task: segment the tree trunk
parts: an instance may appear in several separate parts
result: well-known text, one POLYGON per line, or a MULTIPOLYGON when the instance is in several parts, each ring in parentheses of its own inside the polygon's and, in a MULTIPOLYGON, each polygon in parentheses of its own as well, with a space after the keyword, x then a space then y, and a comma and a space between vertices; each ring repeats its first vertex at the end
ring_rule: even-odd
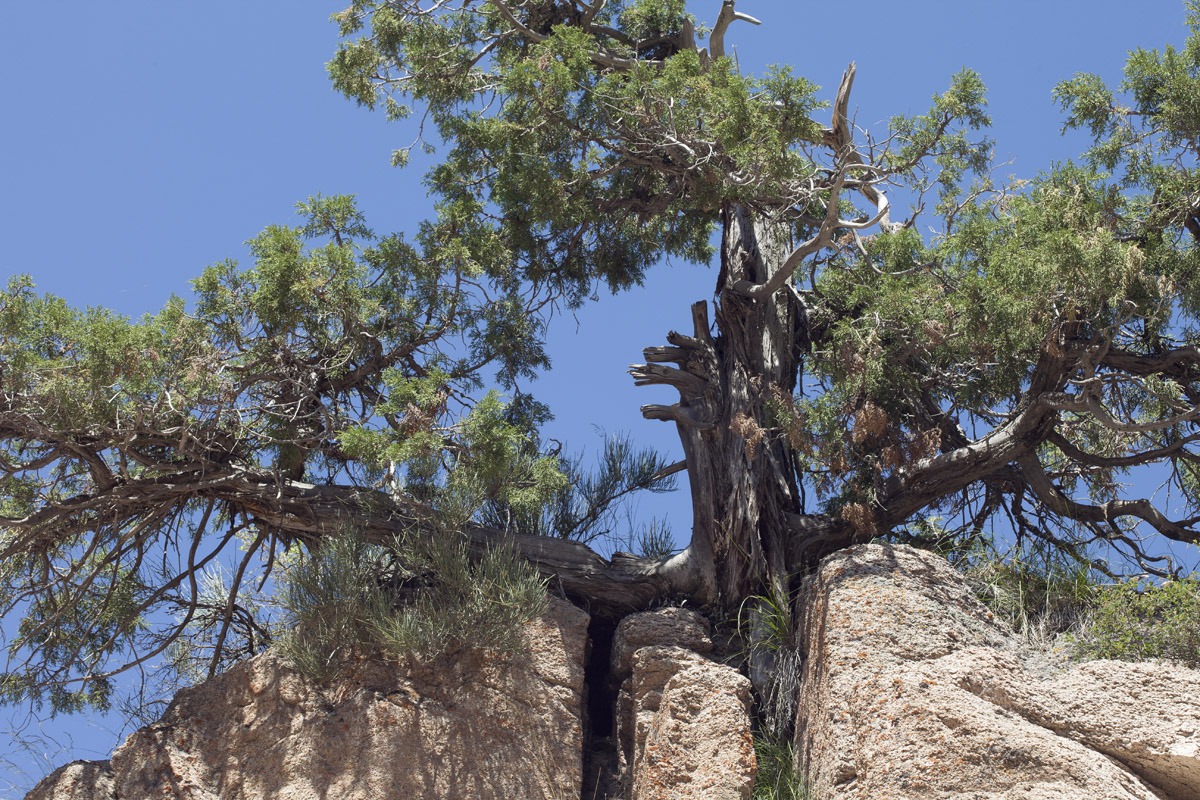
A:
POLYGON ((807 333, 804 303, 789 286, 760 300, 748 297, 732 288, 740 281, 763 285, 782 267, 792 248, 786 228, 759 219, 743 206, 730 204, 723 213, 724 230, 716 306, 716 337, 710 334, 706 302, 693 305, 694 336, 668 333, 669 347, 650 347, 644 352, 650 364, 631 368, 637 383, 675 385, 681 396, 679 404, 643 406, 644 417, 676 422, 686 458, 694 514, 690 556, 696 570, 697 598, 732 611, 749 595, 772 590, 786 590, 798 554, 805 550, 795 535, 823 538, 845 526, 826 519, 803 517, 792 451, 784 437, 768 430, 777 426, 767 407, 771 397, 791 397, 796 387, 807 333), (679 369, 659 365, 664 362, 679 364, 679 369))

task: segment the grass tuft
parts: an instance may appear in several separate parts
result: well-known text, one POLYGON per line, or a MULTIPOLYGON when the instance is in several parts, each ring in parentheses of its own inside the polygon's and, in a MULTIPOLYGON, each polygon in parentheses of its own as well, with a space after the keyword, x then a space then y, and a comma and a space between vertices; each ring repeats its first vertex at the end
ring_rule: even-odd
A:
POLYGON ((807 784, 797 768, 792 746, 788 740, 760 731, 754 743, 758 767, 751 800, 809 800, 809 793, 807 784))
POLYGON ((292 567, 284 579, 280 595, 287 621, 276 647, 308 678, 319 681, 335 678, 354 657, 378 655, 389 659, 412 654, 429 660, 467 647, 510 652, 521 647, 520 627, 546 611, 546 586, 534 568, 521 560, 511 546, 492 549, 476 560, 471 557, 463 537, 446 534, 434 537, 403 537, 385 546, 370 544, 354 534, 330 538, 292 567))

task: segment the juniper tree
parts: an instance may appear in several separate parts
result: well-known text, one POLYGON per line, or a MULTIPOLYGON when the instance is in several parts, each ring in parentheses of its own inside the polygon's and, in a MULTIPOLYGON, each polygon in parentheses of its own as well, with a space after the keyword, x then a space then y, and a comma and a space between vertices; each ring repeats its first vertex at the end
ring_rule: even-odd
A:
POLYGON ((8 696, 48 689, 65 708, 106 692, 106 667, 143 660, 180 633, 199 608, 198 576, 233 541, 244 549, 220 630, 237 621, 236 586, 253 558, 268 564, 290 544, 313 547, 353 526, 371 541, 453 528, 480 550, 507 540, 567 594, 612 617, 676 595, 730 614, 751 596, 787 597, 800 573, 830 551, 877 537, 922 541, 939 517, 939 534, 963 544, 1002 528, 1084 560, 1100 546, 1160 574, 1171 569, 1143 543, 1147 535, 1195 543, 1200 360, 1195 323, 1200 304, 1196 97, 1200 97, 1200 5, 1191 2, 1187 47, 1132 54, 1120 88, 1080 75, 1057 88, 1070 127, 1088 127, 1097 143, 1078 163, 1006 185, 991 178, 984 83, 971 71, 956 74, 925 115, 894 118, 885 131, 861 131, 852 122, 853 63, 826 105, 817 86, 782 67, 747 76, 726 51, 731 28, 759 22, 724 1, 707 27, 678 0, 358 0, 335 17, 345 40, 329 66, 334 85, 358 103, 422 120, 417 146, 444 146, 444 157, 426 176, 438 209, 413 240, 372 234, 348 198, 315 198, 302 205, 303 226, 269 228, 251 244, 255 265, 216 264, 196 279, 193 306, 174 298, 161 313, 135 322, 36 295, 29 280, 14 280, 0 299, 4 513, 0 555, 5 613, 25 614, 8 696), (514 386, 546 365, 541 338, 550 311, 582 305, 597 287, 631 291, 663 256, 714 264, 715 299, 692 304, 693 328, 647 348, 633 379, 677 388, 679 402, 643 406, 643 416, 677 426, 685 459, 674 466, 630 455, 638 475, 594 488, 595 507, 571 504, 567 470, 536 438, 546 410, 514 386), (582 542, 608 499, 684 471, 694 507, 690 539, 680 553, 665 557, 597 556, 582 542), (1177 517, 1123 487, 1125 473, 1157 464, 1183 504, 1177 517), (176 626, 144 630, 147 612, 160 605, 180 610, 176 626), (900 214, 888 199, 899 192, 912 207, 900 214))

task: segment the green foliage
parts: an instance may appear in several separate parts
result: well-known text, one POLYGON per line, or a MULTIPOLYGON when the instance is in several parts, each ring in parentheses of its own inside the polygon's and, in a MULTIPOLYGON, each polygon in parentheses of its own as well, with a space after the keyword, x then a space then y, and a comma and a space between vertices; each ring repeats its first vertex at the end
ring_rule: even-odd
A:
MULTIPOLYGON (((539 502, 522 504, 505 497, 492 498, 482 508, 481 519, 485 524, 514 533, 568 538, 587 543, 607 540, 649 556, 664 556, 674 549, 669 527, 653 520, 639 527, 631 522, 623 527, 620 511, 635 494, 644 491, 663 493, 676 489, 675 476, 662 474, 669 466, 660 454, 650 449, 635 449, 629 435, 605 436, 597 467, 589 472, 583 469, 581 455, 572 459, 560 457, 555 474, 564 478, 548 492, 539 496, 539 502), (624 534, 618 532, 621 527, 628 528, 624 534)), ((535 450, 539 443, 528 439, 525 447, 535 450)))
POLYGON ((754 745, 757 762, 757 769, 751 800, 807 800, 810 796, 806 780, 798 771, 795 755, 790 741, 778 738, 761 731, 755 736, 754 745))
POLYGON ((1076 640, 1084 657, 1137 661, 1149 659, 1171 659, 1193 668, 1200 667, 1200 577, 1193 577, 1156 584, 1144 581, 1128 581, 1100 588, 1094 599, 1091 624, 1076 640))
POLYGON ((464 421, 463 439, 471 455, 470 469, 454 471, 454 479, 467 475, 479 476, 485 498, 498 498, 517 509, 540 508, 557 492, 565 488, 567 479, 558 469, 558 462, 550 456, 537 458, 523 457, 522 447, 526 434, 508 421, 498 394, 493 391, 488 393, 478 402, 464 421))
POLYGON ((940 208, 946 210, 961 193, 960 182, 967 171, 982 175, 989 166, 991 142, 986 139, 972 140, 967 132, 989 127, 990 119, 985 110, 987 106, 986 89, 981 77, 971 70, 965 69, 951 77, 951 86, 943 93, 932 98, 933 103, 929 113, 912 117, 897 116, 890 121, 890 132, 904 144, 887 156, 885 163, 910 180, 913 191, 924 193, 933 183, 939 189, 940 208), (933 173, 922 172, 920 168, 928 153, 935 150, 938 154, 932 159, 937 168, 933 173), (960 120, 963 128, 950 131, 950 125, 960 120))
POLYGON ((636 555, 649 558, 662 558, 670 555, 678 550, 668 524, 660 520, 652 519, 635 530, 627 541, 627 546, 636 555))
POLYGON ((36 296, 32 280, 26 275, 11 278, 0 296, 0 343, 5 366, 3 377, 5 389, 14 392, 36 392, 42 396, 41 421, 49 427, 62 428, 102 423, 132 410, 138 399, 155 392, 163 380, 170 379, 185 391, 198 391, 211 384, 209 379, 198 374, 174 375, 179 365, 204 360, 207 348, 199 327, 182 314, 182 302, 173 298, 159 315, 134 323, 105 309, 74 309, 58 298, 36 296))
MULTIPOLYGON (((1196 404, 1191 373, 1138 369, 1135 375, 1079 361, 1088 346, 1148 360, 1196 345, 1200 230, 1195 138, 1200 75, 1200 6, 1192 2, 1186 48, 1132 53, 1119 92, 1091 75, 1061 84, 1056 94, 1070 114, 1067 127, 1088 127, 1098 140, 1081 164, 1066 162, 1035 178, 1000 185, 985 174, 987 142, 971 142, 965 132, 986 124, 983 86, 977 75, 961 73, 925 116, 892 120, 891 130, 901 144, 883 158, 919 197, 915 211, 923 211, 925 192, 936 189, 940 229, 926 237, 913 225, 870 235, 842 229, 834 247, 806 271, 811 354, 805 365, 805 394, 796 398, 770 398, 773 421, 786 435, 827 513, 851 521, 862 536, 878 535, 869 510, 880 506, 887 488, 915 464, 995 428, 1029 400, 1039 366, 1064 358, 1074 371, 1066 388, 1090 396, 1091 407, 1062 414, 1056 423, 1059 440, 1037 451, 1066 497, 1099 505, 1121 498, 1122 474, 1142 462, 1134 453, 1175 451, 1193 432, 1178 416, 1196 404), (1092 457, 1086 469, 1079 462, 1082 453, 1092 457), (943 132, 950 119, 961 127, 943 132)), ((1136 551, 1122 535, 1047 519, 1035 502, 1013 511, 993 487, 941 506, 976 536, 994 519, 1033 538, 1056 526, 1072 531, 1059 541, 1067 546, 1095 535, 1136 551)), ((1172 458, 1171 484, 1195 511, 1196 472, 1185 458, 1172 458)))
MULTIPOLYGON (((376 237, 349 196, 313 197, 299 204, 299 226, 271 225, 248 243, 250 266, 227 260, 209 267, 194 281, 194 308, 173 297, 162 311, 135 322, 102 309, 74 309, 58 298, 37 295, 31 279, 18 275, 0 294, 0 381, 4 402, 0 613, 20 619, 0 684, 0 702, 49 701, 52 712, 109 706, 113 668, 172 651, 171 642, 183 633, 203 643, 215 665, 256 650, 264 640, 243 597, 246 580, 289 537, 266 534, 261 505, 209 501, 211 488, 270 486, 273 498, 289 483, 349 484, 346 502, 379 503, 409 484, 429 510, 461 523, 490 499, 522 508, 541 505, 567 485, 557 459, 528 446, 533 428, 546 414, 510 414, 498 391, 480 392, 490 369, 503 387, 544 367, 543 321, 527 309, 546 300, 513 272, 515 267, 491 234, 450 212, 424 225, 412 244, 399 236, 376 237), (240 598, 232 603, 203 595, 220 553, 250 529, 226 590, 240 598), (161 628, 144 620, 164 617, 173 621, 161 628), (158 560, 156 547, 172 555, 158 560)), ((194 659, 175 659, 181 672, 195 673, 194 659)), ((517 394, 526 411, 537 404, 517 394)))
POLYGON ((643 40, 666 35, 680 30, 682 21, 687 17, 685 0, 635 0, 635 2, 627 3, 619 15, 619 20, 623 29, 631 36, 638 40, 643 40))
POLYGON ((998 619, 1034 641, 1068 642, 1074 658, 1137 661, 1160 658, 1173 660, 1194 667, 1200 665, 1200 576, 1157 582, 1142 579, 1111 583, 1088 563, 1074 559, 1061 550, 1042 544, 1001 554, 988 547, 955 542, 941 531, 942 537, 912 542, 948 557, 965 576, 979 598, 993 611, 998 619))
POLYGON ((1200 576, 1161 582, 1134 580, 1111 583, 1087 565, 1075 562, 1058 551, 1044 547, 997 557, 977 553, 958 562, 977 594, 999 618, 1020 633, 1040 639, 1066 634, 1075 658, 1138 661, 1161 658, 1173 660, 1192 667, 1200 666, 1200 576))
POLYGON ((44 686, 36 683, 36 674, 15 670, 0 672, 0 703, 14 704, 32 700, 40 710, 48 700, 51 713, 75 713, 88 708, 106 710, 111 708, 113 687, 112 675, 86 672, 83 665, 120 657, 129 652, 136 638, 147 626, 136 601, 147 589, 131 571, 119 564, 113 564, 107 552, 76 554, 71 565, 74 569, 97 569, 97 565, 106 565, 86 591, 75 593, 72 607, 62 606, 62 598, 52 595, 36 599, 28 605, 9 646, 10 652, 18 647, 37 648, 43 652, 47 661, 65 666, 71 679, 44 686))
POLYGON ((816 86, 780 67, 763 79, 743 76, 729 58, 703 64, 696 51, 674 45, 688 15, 678 0, 611 2, 586 26, 577 13, 546 2, 523 4, 517 28, 492 4, 468 1, 450 9, 416 3, 357 2, 339 18, 345 36, 367 33, 342 45, 329 67, 335 87, 356 101, 372 106, 386 98, 397 109, 414 100, 426 105, 441 140, 450 143, 449 155, 427 177, 431 189, 464 216, 497 220, 491 230, 536 279, 553 283, 572 305, 582 302, 598 282, 615 291, 639 284, 646 268, 665 255, 707 262, 713 225, 724 201, 793 196, 816 169, 798 147, 821 138, 813 119, 816 86))
MULTIPOLYGON (((982 185, 979 196, 956 209, 947 233, 928 243, 911 228, 864 239, 862 255, 818 273, 813 283, 814 319, 824 334, 807 368, 821 389, 780 410, 780 421, 804 456, 820 494, 837 502, 872 503, 872 489, 904 467, 944 448, 943 431, 929 423, 921 409, 944 409, 965 429, 993 426, 999 409, 1011 408, 1025 390, 1040 359, 1067 337, 1113 341, 1113 346, 1141 352, 1148 342, 1168 346, 1164 336, 1181 295, 1180 261, 1174 252, 1156 251, 1126 237, 1112 221, 1129 206, 1095 171, 1069 163, 1007 192, 982 185), (1140 329, 1136 340, 1128 322, 1136 316, 1140 329)), ((1105 402, 1137 420, 1171 416, 1176 382, 1110 381, 1105 402)), ((1101 425, 1085 417, 1071 417, 1063 427, 1069 439, 1090 452, 1121 454, 1145 448, 1145 433, 1101 425)), ((1091 470, 1079 485, 1099 500, 1111 499, 1112 470, 1091 470)), ((1163 440, 1186 434, 1175 428, 1163 440)))
POLYGON ((545 584, 534 568, 519 559, 510 547, 493 548, 474 560, 461 537, 448 534, 440 537, 404 537, 384 546, 372 545, 353 535, 330 538, 288 570, 281 585, 280 599, 285 611, 284 628, 277 645, 281 653, 313 680, 327 680, 337 676, 353 659, 364 657, 394 658, 412 655, 430 660, 471 647, 512 653, 521 646, 520 626, 544 612, 546 604, 545 584))
MULTIPOLYGON (((1092 166, 1120 176, 1122 188, 1130 190, 1126 204, 1113 215, 1113 225, 1125 236, 1141 241, 1151 255, 1190 236, 1200 237, 1200 208, 1195 200, 1200 189, 1200 172, 1196 171, 1197 155, 1196 134, 1200 127, 1200 2, 1187 0, 1189 35, 1182 49, 1167 45, 1162 51, 1139 49, 1130 52, 1121 82, 1114 90, 1097 75, 1080 74, 1057 85, 1054 94, 1068 115, 1063 129, 1087 129, 1094 138, 1094 146, 1084 155, 1092 166)), ((1176 261, 1168 276, 1179 284, 1182 306, 1193 316, 1200 310, 1200 274, 1197 270, 1198 251, 1192 247, 1188 258, 1176 261)))
POLYGON ((370 547, 360 537, 344 536, 332 539, 300 561, 290 570, 280 585, 279 599, 285 611, 285 627, 276 641, 278 650, 304 674, 318 681, 336 674, 352 657, 373 649, 372 620, 377 616, 391 613, 391 606, 378 583, 384 567, 383 553, 377 548, 370 547))
POLYGON ((464 541, 450 542, 422 538, 414 541, 411 552, 405 552, 403 580, 417 580, 427 585, 417 591, 412 604, 376 622, 376 634, 381 645, 388 652, 414 653, 426 658, 468 647, 513 652, 521 646, 519 626, 543 613, 546 608, 546 586, 535 567, 519 558, 511 545, 488 549, 476 562, 471 558, 464 541))

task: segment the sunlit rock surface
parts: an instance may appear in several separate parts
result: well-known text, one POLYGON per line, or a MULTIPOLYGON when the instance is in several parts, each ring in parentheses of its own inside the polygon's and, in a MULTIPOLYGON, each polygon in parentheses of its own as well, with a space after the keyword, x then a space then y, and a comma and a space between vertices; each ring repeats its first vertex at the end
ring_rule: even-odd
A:
POLYGON ((747 800, 752 794, 756 768, 749 712, 751 701, 749 680, 729 666, 718 664, 706 657, 712 648, 707 620, 687 609, 668 608, 625 617, 616 631, 612 656, 614 677, 622 680, 617 706, 617 726, 626 797, 632 800, 747 800))
POLYGON ((1022 669, 1017 641, 974 596, 959 574, 937 555, 900 546, 865 545, 829 556, 807 585, 801 608, 806 659, 797 720, 797 751, 810 776, 814 793, 823 800, 894 798, 1123 798, 1189 800, 1200 796, 1200 672, 1159 663, 1090 662, 1049 680, 1039 680, 1022 669))
POLYGON ((212 680, 179 693, 161 721, 136 731, 115 752, 110 763, 72 764, 47 777, 28 797, 33 800, 138 800, 159 799, 218 800, 410 800, 418 798, 563 800, 580 796, 582 767, 581 701, 588 615, 563 601, 552 601, 549 613, 525 627, 528 653, 510 657, 471 652, 429 663, 362 662, 334 687, 315 686, 270 653, 249 660, 212 680))

